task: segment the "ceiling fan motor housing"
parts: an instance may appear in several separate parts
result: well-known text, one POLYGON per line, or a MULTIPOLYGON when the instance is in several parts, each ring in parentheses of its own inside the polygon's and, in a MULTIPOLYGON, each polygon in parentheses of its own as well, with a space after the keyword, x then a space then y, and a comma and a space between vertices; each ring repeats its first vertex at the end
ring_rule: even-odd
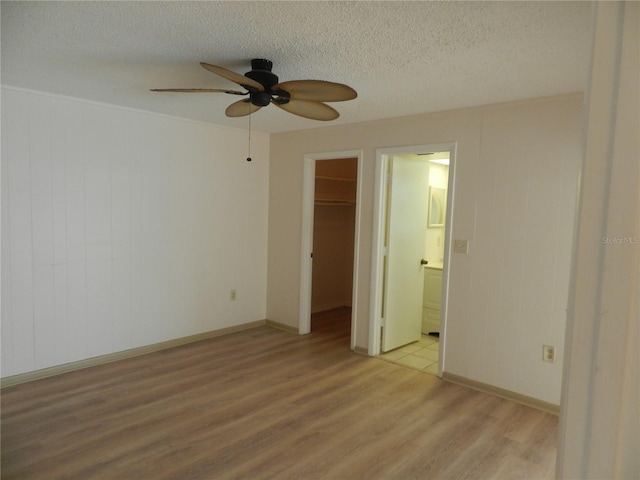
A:
POLYGON ((246 73, 245 76, 254 80, 263 85, 265 91, 250 91, 250 100, 252 104, 261 107, 266 106, 270 103, 273 93, 279 97, 274 100, 281 104, 288 102, 290 97, 289 93, 282 90, 274 91, 271 90, 273 86, 277 85, 279 81, 278 76, 272 73, 273 62, 265 59, 252 59, 251 64, 252 70, 246 73))

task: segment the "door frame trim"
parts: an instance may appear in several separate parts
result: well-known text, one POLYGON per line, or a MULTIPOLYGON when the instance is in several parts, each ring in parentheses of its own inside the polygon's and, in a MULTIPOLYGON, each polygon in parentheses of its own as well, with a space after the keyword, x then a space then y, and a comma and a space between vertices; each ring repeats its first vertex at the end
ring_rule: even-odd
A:
POLYGON ((376 356, 380 354, 380 330, 382 326, 381 309, 383 276, 384 236, 386 209, 385 195, 386 189, 386 173, 388 169, 389 157, 394 155, 411 154, 428 151, 449 151, 450 155, 445 232, 444 259, 441 312, 441 330, 446 334, 442 335, 445 341, 441 342, 439 352, 438 376, 442 376, 445 357, 449 280, 449 267, 451 251, 455 179, 455 166, 457 142, 436 144, 429 144, 382 148, 376 149, 373 208, 372 248, 371 267, 369 336, 368 341, 368 352, 370 356, 376 356))
POLYGON ((312 260, 311 255, 313 248, 314 207, 315 187, 315 161, 349 158, 357 158, 357 172, 356 191, 353 276, 351 329, 351 349, 355 348, 356 331, 358 306, 357 302, 360 238, 361 238, 362 188, 363 149, 317 153, 304 154, 302 200, 301 262, 300 277, 299 324, 298 332, 302 335, 310 333, 311 329, 312 260))

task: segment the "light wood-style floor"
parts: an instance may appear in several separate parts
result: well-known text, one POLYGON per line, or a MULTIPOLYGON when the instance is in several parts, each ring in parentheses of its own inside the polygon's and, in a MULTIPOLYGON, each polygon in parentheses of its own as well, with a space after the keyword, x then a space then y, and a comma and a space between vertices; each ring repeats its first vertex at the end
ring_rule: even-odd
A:
POLYGON ((558 417, 440 380, 434 376, 349 351, 349 309, 340 309, 314 316, 312 335, 300 336, 264 327, 2 389, 2 479, 14 479, 358 479, 496 479, 553 478, 558 417))

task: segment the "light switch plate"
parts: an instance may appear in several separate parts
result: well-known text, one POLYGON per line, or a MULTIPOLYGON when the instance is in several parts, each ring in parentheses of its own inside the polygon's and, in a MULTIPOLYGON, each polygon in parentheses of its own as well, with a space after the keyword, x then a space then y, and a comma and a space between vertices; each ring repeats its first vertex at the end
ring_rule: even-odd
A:
POLYGON ((454 240, 453 252, 455 253, 464 254, 468 254, 468 240, 454 240))

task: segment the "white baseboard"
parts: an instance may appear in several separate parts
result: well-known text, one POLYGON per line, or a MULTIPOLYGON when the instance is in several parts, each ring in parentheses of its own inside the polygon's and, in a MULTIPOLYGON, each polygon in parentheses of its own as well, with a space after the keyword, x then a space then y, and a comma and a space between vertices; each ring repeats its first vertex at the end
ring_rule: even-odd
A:
POLYGON ((299 331, 297 327, 293 327, 282 323, 270 320, 266 320, 266 325, 270 327, 288 332, 288 333, 299 334, 299 331))
POLYGON ((360 347, 356 345, 353 349, 352 351, 359 354, 366 356, 369 356, 368 348, 364 347, 360 347))
POLYGON ((6 377, 0 379, 1 387, 6 387, 52 376, 77 370, 120 360, 134 357, 182 345, 229 334, 266 325, 267 320, 259 320, 238 325, 175 339, 150 345, 135 348, 81 360, 65 364, 6 377))
POLYGON ((559 415, 560 407, 557 405, 511 391, 473 380, 443 371, 442 379, 446 381, 464 386, 476 390, 493 395, 524 405, 541 410, 554 415, 559 415))

